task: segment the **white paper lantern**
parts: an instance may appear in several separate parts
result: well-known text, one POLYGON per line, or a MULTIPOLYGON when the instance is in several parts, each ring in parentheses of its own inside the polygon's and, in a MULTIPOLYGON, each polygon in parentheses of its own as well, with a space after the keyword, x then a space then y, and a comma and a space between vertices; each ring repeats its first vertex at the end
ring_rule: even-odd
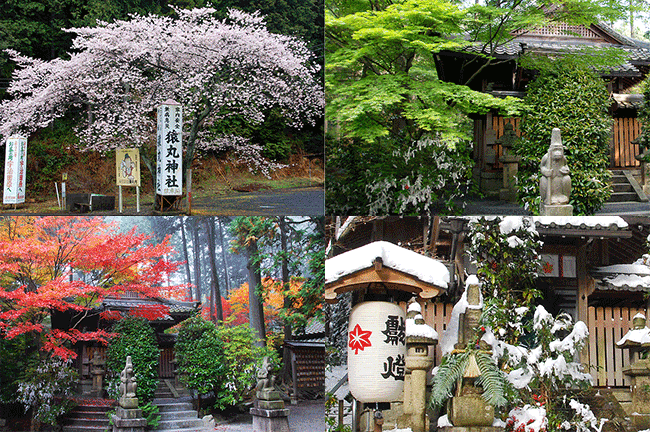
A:
POLYGON ((362 402, 390 402, 400 400, 403 392, 404 380, 406 347, 405 342, 405 311, 395 304, 387 302, 371 301, 358 304, 351 311, 348 334, 348 373, 349 387, 352 394, 356 399, 362 402))

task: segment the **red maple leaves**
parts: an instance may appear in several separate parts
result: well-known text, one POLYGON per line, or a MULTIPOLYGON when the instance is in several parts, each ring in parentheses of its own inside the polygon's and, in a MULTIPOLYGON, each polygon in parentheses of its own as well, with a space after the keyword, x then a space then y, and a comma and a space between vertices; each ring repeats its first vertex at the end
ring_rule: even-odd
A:
POLYGON ((349 332, 349 347, 354 350, 357 355, 359 350, 363 351, 366 347, 370 347, 372 345, 369 339, 372 333, 371 331, 366 331, 362 330, 359 324, 356 324, 353 331, 349 332))

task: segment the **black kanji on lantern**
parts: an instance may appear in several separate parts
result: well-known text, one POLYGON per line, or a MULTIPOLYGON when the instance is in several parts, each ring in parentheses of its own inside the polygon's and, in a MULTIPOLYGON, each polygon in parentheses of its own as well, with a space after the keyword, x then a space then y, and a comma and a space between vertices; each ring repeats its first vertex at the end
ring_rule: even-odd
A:
POLYGON ((384 362, 384 368, 385 372, 381 374, 384 379, 388 379, 392 377, 396 380, 404 380, 405 368, 405 355, 397 355, 396 360, 391 356, 388 357, 386 362, 384 362))
POLYGON ((384 342, 394 345, 405 344, 405 323, 403 317, 399 317, 396 315, 388 315, 388 318, 385 323, 387 328, 381 332, 386 335, 386 339, 384 342))

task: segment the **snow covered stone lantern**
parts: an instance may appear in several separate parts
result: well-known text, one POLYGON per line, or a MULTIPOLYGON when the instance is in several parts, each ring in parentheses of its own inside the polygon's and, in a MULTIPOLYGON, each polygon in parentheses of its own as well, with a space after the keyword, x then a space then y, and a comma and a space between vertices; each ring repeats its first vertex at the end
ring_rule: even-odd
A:
MULTIPOLYGON (((449 272, 446 266, 440 262, 385 241, 377 241, 328 259, 325 266, 325 300, 334 304, 339 294, 353 292, 353 306, 350 317, 347 335, 348 369, 348 380, 351 393, 357 401, 364 403, 370 409, 386 409, 388 403, 403 402, 404 384, 407 363, 406 316, 404 309, 397 304, 407 301, 416 295, 422 300, 432 299, 446 289, 449 283, 449 272)), ((355 402, 353 428, 355 432, 357 415, 355 402)))
MULTIPOLYGON (((623 373, 629 376, 631 381, 632 403, 632 413, 630 417, 634 426, 639 430, 644 430, 650 428, 650 393, 647 388, 650 388, 650 359, 637 358, 637 360, 628 367, 623 369, 623 373)), ((650 330, 646 324, 646 318, 643 314, 639 313, 633 317, 633 327, 625 334, 621 340, 617 342, 617 347, 630 350, 635 358, 640 351, 647 351, 650 347, 650 330)))

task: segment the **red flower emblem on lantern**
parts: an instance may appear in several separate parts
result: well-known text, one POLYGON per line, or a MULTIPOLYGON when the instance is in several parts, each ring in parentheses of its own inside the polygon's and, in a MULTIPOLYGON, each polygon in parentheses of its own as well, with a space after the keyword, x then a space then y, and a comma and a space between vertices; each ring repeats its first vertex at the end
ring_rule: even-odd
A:
POLYGON ((372 333, 371 331, 363 331, 358 323, 355 327, 349 334, 349 347, 353 350, 355 350, 355 354, 358 354, 359 349, 363 351, 365 347, 371 346, 371 343, 369 339, 372 333))

